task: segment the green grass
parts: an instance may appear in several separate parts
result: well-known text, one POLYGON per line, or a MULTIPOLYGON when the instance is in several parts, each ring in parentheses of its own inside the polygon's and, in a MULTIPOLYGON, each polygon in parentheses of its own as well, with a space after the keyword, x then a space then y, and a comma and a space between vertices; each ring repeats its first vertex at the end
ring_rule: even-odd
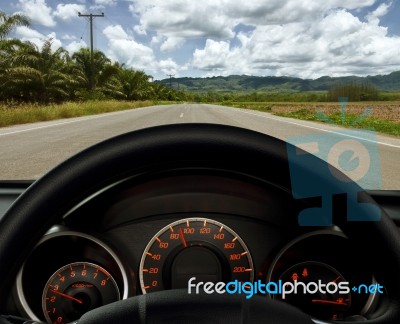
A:
POLYGON ((74 102, 69 102, 57 105, 51 105, 43 106, 35 104, 13 105, 0 105, 0 127, 29 123, 75 117, 92 115, 123 110, 132 109, 154 105, 154 102, 150 101, 127 102, 123 101, 110 101, 89 101, 80 103, 74 102))
POLYGON ((379 93, 379 100, 384 101, 391 101, 400 100, 400 92, 394 91, 387 91, 383 92, 383 91, 379 93))
MULTIPOLYGON (((327 116, 330 120, 329 122, 336 125, 343 125, 344 127, 351 128, 366 129, 387 134, 396 136, 400 136, 400 123, 398 123, 374 117, 366 117, 360 121, 358 115, 351 114, 347 114, 344 120, 342 122, 342 115, 338 112, 327 116)), ((278 112, 273 114, 280 116, 312 121, 327 122, 311 111, 306 109, 301 109, 291 112, 278 112)))
POLYGON ((266 102, 236 102, 227 101, 220 103, 215 103, 222 105, 237 108, 247 109, 260 111, 265 112, 271 112, 273 104, 266 102))
POLYGON ((154 105, 176 105, 184 103, 183 101, 178 101, 174 100, 176 101, 160 100, 156 100, 158 101, 154 101, 154 105))

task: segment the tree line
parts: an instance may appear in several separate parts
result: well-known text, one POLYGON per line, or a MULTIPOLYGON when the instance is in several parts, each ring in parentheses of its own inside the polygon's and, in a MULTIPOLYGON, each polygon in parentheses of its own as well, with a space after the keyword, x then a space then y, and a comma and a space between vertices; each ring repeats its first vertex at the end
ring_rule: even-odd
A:
POLYGON ((347 97, 349 101, 353 102, 366 101, 370 101, 379 100, 379 90, 374 86, 369 83, 365 82, 352 82, 350 83, 339 83, 334 85, 328 90, 327 97, 327 101, 333 101, 338 100, 339 97, 347 97))
POLYGON ((29 26, 29 19, 22 15, 8 15, 0 11, 0 102, 34 102, 46 104, 80 100, 95 99, 142 100, 185 100, 185 93, 165 86, 159 83, 150 82, 151 77, 142 71, 136 71, 117 62, 113 62, 102 52, 97 50, 93 51, 93 65, 92 63, 90 49, 82 48, 71 55, 68 51, 61 47, 56 50, 52 49, 52 39, 47 39, 40 48, 31 42, 7 37, 15 26, 29 26), (94 80, 94 90, 91 83, 92 75, 94 80))
POLYGON ((370 101, 389 100, 399 100, 399 95, 395 94, 383 96, 377 88, 370 84, 353 82, 354 83, 338 83, 329 88, 328 91, 320 91, 316 92, 308 91, 304 92, 294 91, 268 91, 240 92, 227 91, 227 92, 212 91, 191 93, 193 100, 199 102, 285 102, 337 102, 341 97, 345 97, 350 102, 370 101))

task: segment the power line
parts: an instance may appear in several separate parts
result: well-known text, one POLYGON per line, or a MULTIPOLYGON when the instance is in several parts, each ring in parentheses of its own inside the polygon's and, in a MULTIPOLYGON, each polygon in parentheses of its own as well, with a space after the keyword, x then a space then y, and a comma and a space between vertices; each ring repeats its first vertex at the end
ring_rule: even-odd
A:
POLYGON ((86 24, 81 35, 80 40, 83 40, 83 37, 86 31, 87 26, 88 22, 86 22, 86 24))
POLYGON ((90 85, 91 91, 94 91, 95 87, 94 72, 94 68, 93 49, 93 19, 96 17, 104 17, 104 13, 98 14, 82 14, 79 12, 78 11, 78 16, 81 17, 87 17, 89 18, 90 28, 90 54, 91 64, 91 68, 90 85))

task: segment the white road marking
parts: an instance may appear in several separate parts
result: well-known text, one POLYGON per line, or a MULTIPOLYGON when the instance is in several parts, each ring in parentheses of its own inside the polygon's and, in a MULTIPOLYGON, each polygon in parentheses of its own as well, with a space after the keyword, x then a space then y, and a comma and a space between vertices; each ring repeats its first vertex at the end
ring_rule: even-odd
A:
POLYGON ((57 123, 49 125, 39 126, 25 129, 21 130, 14 131, 0 134, 0 136, 4 136, 9 135, 20 133, 42 129, 56 126, 68 124, 76 122, 79 122, 75 120, 74 121, 70 121, 66 122, 57 123))

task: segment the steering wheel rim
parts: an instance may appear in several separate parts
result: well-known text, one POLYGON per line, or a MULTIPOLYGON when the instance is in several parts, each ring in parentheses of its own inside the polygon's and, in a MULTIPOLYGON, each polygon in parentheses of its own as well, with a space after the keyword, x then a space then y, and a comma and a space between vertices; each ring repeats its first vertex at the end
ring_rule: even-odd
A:
MULTIPOLYGON (((291 191, 290 175, 286 143, 270 136, 241 128, 212 124, 179 124, 154 127, 118 136, 93 146, 79 153, 56 167, 34 183, 21 195, 0 221, 0 314, 7 296, 3 292, 9 291, 14 279, 24 260, 32 248, 52 225, 61 220, 63 214, 103 185, 133 174, 148 172, 153 168, 179 162, 185 165, 222 165, 228 169, 256 176, 291 191), (246 156, 246 164, 241 160, 242 156, 246 156)), ((333 222, 341 227, 348 237, 363 245, 378 264, 390 296, 390 301, 386 311, 375 319, 366 322, 387 324, 400 322, 400 278, 397 274, 400 270, 400 236, 397 228, 391 219, 381 210, 381 221, 349 222, 334 214, 333 222), (382 249, 389 253, 390 259, 382 258, 382 249)), ((315 158, 312 165, 298 165, 299 169, 321 178, 322 181, 329 181, 319 166, 326 162, 315 158)), ((374 203, 371 197, 359 188, 362 193, 358 196, 360 201, 374 203)))

